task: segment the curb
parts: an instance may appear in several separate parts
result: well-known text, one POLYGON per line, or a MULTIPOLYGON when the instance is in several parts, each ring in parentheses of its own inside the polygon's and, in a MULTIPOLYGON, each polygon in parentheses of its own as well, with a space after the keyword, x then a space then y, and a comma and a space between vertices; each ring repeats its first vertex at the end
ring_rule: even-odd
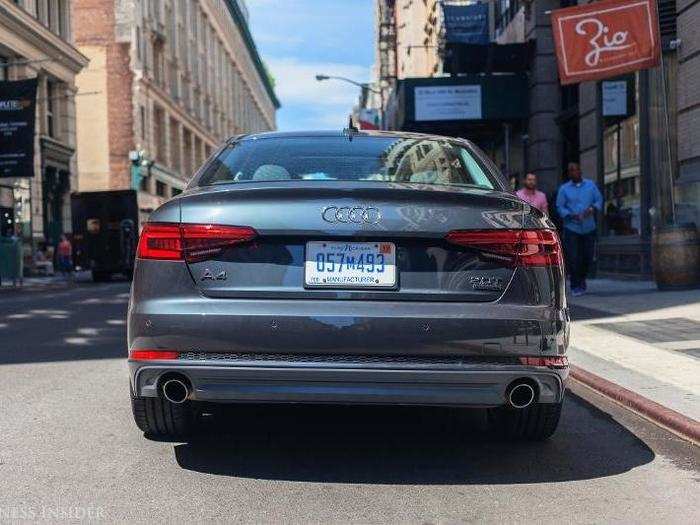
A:
POLYGON ((667 429, 696 445, 700 445, 700 422, 659 404, 649 399, 574 365, 570 365, 570 373, 572 378, 586 386, 608 397, 627 408, 650 420, 654 423, 667 429))

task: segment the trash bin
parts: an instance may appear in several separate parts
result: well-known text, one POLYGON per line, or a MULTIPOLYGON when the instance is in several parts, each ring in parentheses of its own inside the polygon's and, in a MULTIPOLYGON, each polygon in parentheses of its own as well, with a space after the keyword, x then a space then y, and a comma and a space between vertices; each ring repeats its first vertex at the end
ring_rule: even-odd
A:
POLYGON ((13 285, 17 285, 18 280, 22 285, 23 273, 23 267, 22 246, 21 239, 13 237, 0 237, 0 280, 12 280, 13 285))

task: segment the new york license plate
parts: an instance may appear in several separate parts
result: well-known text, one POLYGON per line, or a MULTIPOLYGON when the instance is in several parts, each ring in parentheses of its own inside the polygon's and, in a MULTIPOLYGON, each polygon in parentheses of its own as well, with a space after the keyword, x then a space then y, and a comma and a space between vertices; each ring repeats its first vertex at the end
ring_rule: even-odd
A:
POLYGON ((397 282, 396 259, 396 249, 394 243, 384 242, 333 242, 313 241, 306 244, 305 270, 305 286, 310 287, 349 288, 394 288, 397 282))

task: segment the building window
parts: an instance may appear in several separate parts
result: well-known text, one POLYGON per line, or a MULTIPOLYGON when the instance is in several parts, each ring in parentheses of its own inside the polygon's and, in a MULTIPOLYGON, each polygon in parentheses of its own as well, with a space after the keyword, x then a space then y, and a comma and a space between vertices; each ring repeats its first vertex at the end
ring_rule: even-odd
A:
POLYGON ((70 35, 69 22, 69 6, 67 0, 57 0, 58 13, 57 14, 57 34, 68 41, 70 35))
POLYGON ((9 59, 5 57, 1 56, 0 57, 0 81, 8 80, 9 78, 9 59))
POLYGON ((166 154, 165 118, 165 113, 163 109, 159 107, 155 107, 153 112, 154 122, 154 137, 156 144, 156 160, 161 164, 165 165, 167 161, 166 154))
POLYGON ((147 126, 146 113, 146 109, 143 105, 140 108, 140 115, 141 135, 141 139, 145 142, 147 138, 147 126))
POLYGON ((37 0, 36 5, 36 18, 43 24, 48 26, 47 9, 47 0, 37 0))
POLYGON ((166 184, 162 182, 157 180, 156 183, 156 195, 160 197, 166 197, 167 191, 167 186, 166 184))
POLYGON ((495 9, 495 23, 496 33, 500 35, 519 11, 521 7, 522 0, 496 0, 495 9))
POLYGON ((57 117, 56 112, 58 104, 57 95, 56 83, 52 81, 47 81, 46 86, 46 134, 51 137, 56 137, 56 125, 57 117))
POLYGON ((154 66, 153 70, 154 74, 154 81, 163 88, 165 81, 165 71, 164 46, 161 40, 154 43, 153 50, 153 60, 154 66))
POLYGON ((181 162, 180 157, 182 153, 180 142, 180 129, 178 121, 174 119, 170 119, 170 154, 171 152, 170 167, 175 171, 180 172, 181 168, 181 162))

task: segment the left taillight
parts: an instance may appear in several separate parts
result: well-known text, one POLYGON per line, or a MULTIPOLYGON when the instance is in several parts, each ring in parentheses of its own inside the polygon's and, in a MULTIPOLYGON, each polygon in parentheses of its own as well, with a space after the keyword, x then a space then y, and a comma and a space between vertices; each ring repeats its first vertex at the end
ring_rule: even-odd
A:
POLYGON ((446 240, 450 243, 471 248, 500 257, 516 266, 535 267, 562 266, 563 262, 560 242, 555 230, 515 230, 509 229, 507 230, 455 230, 448 233, 446 240))
POLYGON ((140 238, 137 253, 138 258, 146 259, 196 262, 214 257, 228 247, 254 239, 257 235, 256 231, 252 228, 244 226, 234 226, 207 224, 187 224, 147 223, 144 227, 140 238))

